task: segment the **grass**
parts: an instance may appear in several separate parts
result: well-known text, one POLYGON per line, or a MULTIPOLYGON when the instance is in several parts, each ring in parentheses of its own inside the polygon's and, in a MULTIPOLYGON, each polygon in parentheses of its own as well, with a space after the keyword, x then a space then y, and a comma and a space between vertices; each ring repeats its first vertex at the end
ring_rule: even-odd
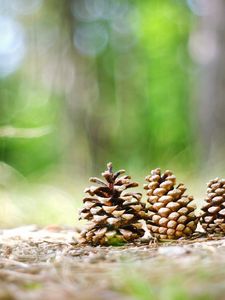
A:
MULTIPOLYGON (((133 299, 138 300, 212 300, 216 299, 212 297, 212 295, 208 294, 203 291, 198 295, 194 294, 192 289, 186 285, 187 279, 184 275, 180 275, 172 274, 172 277, 168 281, 160 280, 156 284, 156 282, 147 279, 144 275, 137 271, 131 272, 126 271, 121 274, 120 278, 122 278, 122 284, 121 291, 133 299)), ((201 278, 197 278, 200 285, 201 283, 201 278)))

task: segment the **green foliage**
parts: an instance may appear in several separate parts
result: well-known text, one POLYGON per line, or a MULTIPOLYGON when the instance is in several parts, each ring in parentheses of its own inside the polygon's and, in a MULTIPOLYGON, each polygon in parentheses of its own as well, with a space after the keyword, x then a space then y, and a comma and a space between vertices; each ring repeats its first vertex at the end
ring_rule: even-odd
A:
POLYGON ((42 136, 20 137, 15 136, 3 137, 0 136, 0 160, 4 161, 18 170, 25 175, 28 175, 34 172, 42 172, 49 166, 57 162, 61 145, 60 146, 59 136, 57 130, 57 123, 59 116, 59 112, 60 106, 57 97, 53 99, 49 98, 49 94, 42 88, 38 86, 31 86, 28 80, 21 79, 16 76, 13 78, 5 81, 1 83, 1 97, 2 101, 1 110, 1 127, 10 125, 12 128, 37 129, 45 127, 48 128, 47 133, 42 136), (10 90, 10 94, 6 92, 10 90))
POLYGON ((122 289, 124 293, 132 297, 132 299, 141 300, 201 300, 212 300, 213 298, 209 295, 205 294, 204 291, 199 295, 193 295, 192 293, 193 291, 188 289, 184 284, 186 280, 185 276, 177 276, 173 275, 172 278, 166 281, 161 280, 157 283, 149 282, 142 274, 130 271, 128 272, 124 271, 122 276, 123 280, 122 289))
POLYGON ((70 1, 62 1, 62 6, 55 6, 53 1, 44 4, 34 20, 30 19, 23 25, 37 30, 40 44, 31 44, 30 52, 37 51, 38 55, 25 58, 26 62, 18 73, 0 81, 0 126, 9 125, 18 128, 34 128, 49 126, 53 129, 51 134, 34 139, 0 138, 0 158, 26 175, 39 171, 43 172, 50 166, 62 161, 66 155, 70 155, 66 160, 73 161, 78 170, 87 165, 99 170, 105 162, 113 160, 116 164, 140 170, 147 165, 167 167, 170 163, 177 166, 187 163, 191 169, 195 161, 194 134, 191 122, 191 110, 189 90, 192 66, 188 54, 187 43, 192 22, 191 14, 184 1, 167 0, 155 1, 136 1, 128 1, 130 6, 126 15, 128 27, 119 32, 111 20, 102 19, 98 21, 107 31, 109 40, 106 49, 94 57, 88 57, 76 50, 72 42, 75 27, 87 21, 73 20, 70 1), (56 73, 51 82, 45 86, 39 75, 49 70, 56 73), (42 56, 43 47, 42 40, 49 39, 47 46, 52 48, 42 56), (69 68, 75 72, 73 79, 62 73, 69 68), (67 83, 72 80, 77 83, 76 88, 68 90, 67 83), (66 146, 74 150, 64 152, 66 146), (60 84, 54 77, 61 77, 60 84), (35 64, 34 73, 30 64, 35 64), (68 135, 66 140, 64 135, 66 131, 68 135), (38 73, 37 80, 35 74, 38 73))
POLYGON ((187 50, 187 43, 191 24, 189 10, 183 3, 171 1, 136 1, 135 5, 139 13, 139 25, 136 33, 138 42, 131 52, 122 53, 111 49, 98 58, 98 67, 100 95, 97 105, 93 106, 92 115, 98 116, 100 124, 98 128, 98 135, 102 137, 95 145, 97 154, 97 163, 109 159, 115 161, 119 164, 126 164, 137 169, 149 164, 156 165, 168 165, 168 161, 172 160, 174 165, 182 165, 185 161, 191 163, 195 157, 193 135, 190 116, 191 112, 189 89, 191 65, 187 50), (121 77, 126 71, 127 76, 121 77), (107 70, 103 67, 107 66, 107 70))
POLYGON ((23 288, 26 290, 30 290, 29 291, 33 290, 37 290, 42 288, 42 284, 37 282, 29 282, 25 284, 24 284, 23 288))
POLYGON ((114 246, 116 247, 123 246, 125 243, 124 239, 122 238, 124 237, 117 236, 110 238, 108 241, 108 245, 114 246))

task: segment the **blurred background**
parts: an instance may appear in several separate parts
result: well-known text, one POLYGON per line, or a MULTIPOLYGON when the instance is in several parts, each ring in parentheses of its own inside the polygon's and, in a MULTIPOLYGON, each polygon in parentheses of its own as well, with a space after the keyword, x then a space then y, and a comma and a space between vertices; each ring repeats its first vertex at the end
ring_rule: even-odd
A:
POLYGON ((225 2, 221 0, 73 0, 0 0, 0 206, 0 227, 33 223, 44 225, 53 223, 71 225, 77 224, 77 209, 81 204, 84 187, 88 185, 88 178, 104 171, 107 162, 112 161, 116 169, 125 168, 132 178, 143 184, 145 176, 155 167, 172 168, 180 181, 184 181, 190 191, 200 203, 204 197, 206 180, 218 176, 225 176, 225 2))

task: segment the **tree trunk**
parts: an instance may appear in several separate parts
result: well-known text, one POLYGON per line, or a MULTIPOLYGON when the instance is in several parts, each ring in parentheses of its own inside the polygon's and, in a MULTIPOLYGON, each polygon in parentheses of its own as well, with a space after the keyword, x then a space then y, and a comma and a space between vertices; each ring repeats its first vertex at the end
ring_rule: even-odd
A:
POLYGON ((193 56, 200 66, 198 90, 199 110, 199 118, 200 122, 199 127, 201 144, 203 151, 204 164, 209 167, 223 164, 222 159, 224 158, 225 142, 225 0, 206 0, 204 1, 200 1, 200 13, 198 29, 191 37, 191 49, 193 56))

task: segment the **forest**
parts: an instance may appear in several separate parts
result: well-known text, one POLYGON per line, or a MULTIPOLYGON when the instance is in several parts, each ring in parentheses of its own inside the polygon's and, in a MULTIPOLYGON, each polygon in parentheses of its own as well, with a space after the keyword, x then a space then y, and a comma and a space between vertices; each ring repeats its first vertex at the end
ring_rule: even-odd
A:
MULTIPOLYGON (((151 185, 151 176, 163 176, 157 181, 172 180, 166 186, 174 184, 174 173, 183 196, 183 182, 188 195, 193 195, 197 208, 197 219, 190 220, 196 225, 205 199, 217 198, 214 202, 222 209, 223 185, 225 162, 225 4, 222 0, 42 0, 0 0, 0 230, 0 260, 11 259, 9 268, 24 268, 23 261, 29 265, 54 260, 51 253, 56 253, 60 244, 68 260, 62 262, 60 273, 65 267, 69 270, 64 279, 63 288, 53 282, 57 281, 53 269, 49 280, 50 290, 60 291, 58 295, 43 289, 45 279, 22 281, 22 288, 27 292, 15 296, 11 289, 1 286, 1 266, 0 271, 0 299, 40 299, 42 291, 45 299, 74 299, 77 289, 80 295, 75 299, 90 299, 91 292, 86 294, 81 291, 91 284, 87 276, 92 274, 92 258, 101 278, 92 278, 94 286, 100 284, 98 291, 99 299, 139 299, 152 300, 223 299, 223 288, 219 281, 225 279, 222 270, 218 277, 218 294, 214 293, 214 283, 207 278, 215 275, 215 266, 219 266, 219 258, 223 262, 223 239, 212 237, 212 244, 208 244, 210 239, 198 227, 193 236, 196 243, 180 241, 167 243, 158 249, 157 242, 151 239, 148 250, 142 245, 122 246, 120 254, 113 246, 102 248, 96 252, 94 246, 78 247, 78 236, 85 221, 79 221, 79 210, 86 214, 84 189, 89 185, 89 176, 94 184, 106 168, 106 180, 111 188, 114 171, 124 169, 138 185, 136 191, 143 194, 141 201, 150 202, 151 192, 142 190, 146 175, 151 185), (111 255, 114 260, 112 277, 125 278, 121 282, 115 281, 109 289, 111 277, 106 279, 106 292, 103 281, 111 255), (73 267, 85 277, 83 282, 76 282, 77 288, 71 287, 73 267), (116 267, 124 258, 135 262, 131 277, 127 276, 130 268, 116 267), (193 262, 209 254, 208 264, 214 266, 211 275, 207 273, 207 264, 202 260, 198 268, 193 262), (146 260, 155 271, 151 274, 144 267, 141 280, 137 275, 142 266, 139 261, 146 260), (24 244, 10 244, 11 236, 21 235, 24 244), (28 236, 39 241, 37 249, 24 241, 28 236), (50 247, 47 233, 41 232, 46 229, 56 234, 50 247), (190 271, 192 275, 179 290, 178 284, 190 271), (190 261, 191 268, 185 268, 185 256, 188 262, 189 253, 193 254, 190 261), (175 268, 169 279, 162 270, 175 268), (180 265, 173 266, 169 258, 176 258, 180 265), (82 262, 87 266, 87 274, 82 274, 82 262), (202 293, 208 284, 213 292, 202 293), (33 258, 36 251, 45 258, 33 258), (161 292, 157 293, 163 281, 165 285, 161 292), (200 277, 203 283, 195 286, 200 277), (42 248, 42 243, 46 243, 46 249, 42 248), (32 295, 33 288, 38 294, 32 295), (213 256, 218 249, 218 257, 213 256), (20 259, 19 248, 23 254, 20 259), (161 257, 164 264, 160 267, 161 257), (8 247, 12 250, 8 256, 8 247), (128 259, 124 253, 128 250, 128 259)), ((210 226, 203 221, 202 227, 207 229, 222 225, 210 226)), ((121 181, 126 186, 128 177, 121 181)), ((89 189, 91 197, 96 192, 89 189)), ((49 272, 46 264, 44 271, 49 272)))

